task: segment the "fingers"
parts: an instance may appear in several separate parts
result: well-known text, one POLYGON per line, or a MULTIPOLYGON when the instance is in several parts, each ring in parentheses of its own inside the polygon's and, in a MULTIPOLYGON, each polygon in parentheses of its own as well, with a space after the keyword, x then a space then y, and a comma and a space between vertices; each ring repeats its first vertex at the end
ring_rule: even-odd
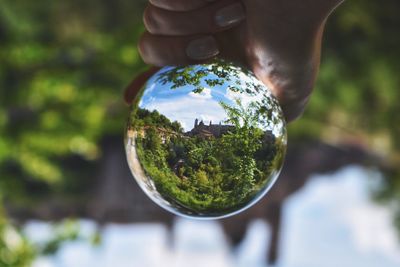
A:
POLYGON ((144 72, 143 72, 136 77, 134 79, 128 86, 125 90, 124 95, 124 99, 127 104, 130 105, 140 90, 151 76, 156 73, 159 69, 160 68, 153 67, 148 70, 144 72))
POLYGON ((157 66, 174 65, 185 65, 195 63, 196 61, 203 60, 216 56, 219 52, 218 45, 214 37, 207 35, 200 36, 178 37, 159 36, 148 33, 144 33, 139 42, 139 51, 145 63, 157 66))
MULTIPOLYGON (((232 36, 231 31, 237 28, 245 18, 245 11, 241 1, 235 0, 221 0, 210 3, 205 0, 188 1, 186 0, 150 0, 154 5, 150 4, 146 10, 144 16, 144 20, 147 32, 143 34, 139 42, 139 51, 145 63, 157 66, 172 65, 183 65, 197 63, 214 57, 219 54, 219 46, 215 38, 223 36, 232 36), (179 12, 168 10, 163 6, 169 4, 168 8, 171 9, 183 3, 191 2, 193 7, 200 5, 201 7, 191 11, 179 12)), ((226 44, 218 40, 223 46, 225 51, 226 44)), ((236 46, 232 42, 228 46, 236 46)), ((233 50, 229 47, 228 51, 233 50)))
POLYGON ((214 2, 216 0, 149 0, 150 3, 155 6, 163 9, 177 11, 185 11, 194 10, 204 6, 210 3, 210 2, 214 2))
MULTIPOLYGON (((144 23, 148 32, 155 35, 180 36, 209 33, 213 33, 225 30, 236 25, 245 19, 245 12, 243 4, 236 0, 222 0, 192 11, 180 12, 171 11, 151 5, 147 7, 144 13, 144 23)), ((184 0, 187 2, 192 2, 190 1, 184 0)))

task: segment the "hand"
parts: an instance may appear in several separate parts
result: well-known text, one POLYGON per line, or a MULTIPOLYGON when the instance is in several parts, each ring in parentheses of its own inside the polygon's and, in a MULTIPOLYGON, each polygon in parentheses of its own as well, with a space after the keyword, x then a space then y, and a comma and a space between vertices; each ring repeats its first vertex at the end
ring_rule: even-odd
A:
MULTIPOLYGON (((311 94, 319 67, 321 40, 325 22, 331 12, 343 0, 304 0, 300 1, 288 0, 150 0, 144 14, 144 21, 147 31, 143 34, 139 43, 139 50, 144 62, 157 66, 174 65, 184 65, 208 61, 216 56, 244 65, 252 70, 259 79, 271 88, 283 108, 287 121, 291 121, 301 115, 311 94)), ((124 97, 129 104, 138 90, 139 81, 135 80, 127 90, 124 97)), ((141 79, 155 72, 154 68, 149 72, 142 74, 141 79)))

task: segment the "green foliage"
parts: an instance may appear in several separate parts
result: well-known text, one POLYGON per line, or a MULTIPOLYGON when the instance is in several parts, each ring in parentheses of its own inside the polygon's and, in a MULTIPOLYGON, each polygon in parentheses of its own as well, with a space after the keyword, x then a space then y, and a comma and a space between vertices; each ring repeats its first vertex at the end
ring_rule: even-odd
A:
POLYGON ((399 8, 399 1, 393 0, 386 1, 384 5, 363 0, 354 0, 345 2, 329 20, 327 26, 323 46, 321 68, 316 89, 302 119, 292 124, 290 130, 295 135, 319 137, 332 130, 331 125, 355 134, 363 133, 369 137, 372 145, 374 137, 385 132, 385 141, 388 145, 384 147, 373 147, 378 150, 387 150, 384 154, 399 151, 400 143, 397 137, 400 132, 398 121, 400 92, 398 89, 400 82, 399 76, 400 66, 398 59, 400 55, 399 45, 400 38, 394 29, 400 25, 400 18, 393 12, 399 8))
MULTIPOLYGON (((90 171, 90 162, 94 161, 101 155, 100 140, 106 135, 122 135, 126 114, 121 95, 123 89, 135 72, 142 68, 135 45, 137 41, 141 23, 140 14, 145 1, 126 2, 121 0, 109 2, 105 1, 67 1, 57 2, 46 0, 34 4, 28 1, 18 1, 1 1, 0 6, 0 160, 0 183, 4 186, 14 179, 20 180, 20 189, 11 190, 27 194, 25 186, 26 181, 35 180, 45 185, 61 189, 66 188, 71 177, 78 177, 88 171, 67 169, 63 164, 67 158, 78 157, 87 162, 87 170, 90 171)), ((6 198, 19 199, 24 196, 14 194, 4 189, 6 198)))
POLYGON ((52 239, 48 240, 43 244, 37 245, 39 249, 39 253, 45 255, 51 255, 56 253, 60 248, 64 242, 77 240, 79 237, 79 223, 74 220, 68 219, 58 224, 55 224, 52 229, 53 235, 52 239))
MULTIPOLYGON (((94 165, 101 154, 100 140, 108 135, 117 135, 122 137, 127 111, 122 102, 123 89, 132 77, 145 66, 139 58, 136 46, 139 34, 142 30, 141 14, 146 2, 118 0, 114 1, 75 0, 67 1, 55 1, 1 0, 0 5, 0 192, 8 203, 30 207, 53 194, 65 201, 82 201, 86 192, 94 177, 94 165), (70 160, 79 162, 80 167, 71 164, 70 160)), ((2 214, 0 214, 0 266, 15 267, 29 266, 41 246, 34 248, 2 214)), ((66 238, 56 234, 54 239, 43 250, 49 252, 55 251, 66 238)), ((59 227, 68 229, 66 224, 59 227)))
POLYGON ((0 267, 26 267, 30 266, 34 259, 36 255, 35 250, 32 245, 5 217, 5 212, 0 205, 0 267))
POLYGON ((207 212, 215 213, 233 210, 244 206, 267 185, 275 171, 281 167, 276 164, 282 162, 283 155, 278 153, 277 149, 282 149, 282 146, 276 147, 275 142, 276 140, 271 132, 265 132, 258 128, 259 117, 268 116, 267 111, 259 110, 259 106, 251 103, 246 109, 239 100, 233 105, 219 104, 224 108, 228 118, 226 122, 230 124, 230 130, 218 137, 204 137, 175 131, 175 126, 178 122, 172 123, 165 117, 154 111, 152 112, 139 108, 131 116, 130 130, 136 133, 136 147, 138 157, 144 170, 151 178, 160 193, 169 200, 198 213, 207 212), (161 122, 160 126, 156 122, 161 122))
POLYGON ((246 91, 249 95, 253 95, 262 91, 263 86, 258 83, 252 83, 246 82, 244 86, 241 86, 241 81, 240 76, 242 72, 248 76, 255 76, 248 69, 237 66, 233 66, 229 63, 223 60, 217 60, 215 62, 200 66, 190 66, 174 67, 159 73, 156 82, 160 82, 161 84, 170 86, 173 90, 185 86, 189 86, 193 88, 193 93, 201 93, 205 88, 205 86, 211 87, 227 85, 229 89, 235 92, 242 92, 246 91), (232 81, 234 77, 235 82, 232 81))
MULTIPOLYGON (((12 225, 6 217, 4 210, 0 207, 0 267, 26 267, 30 266, 38 255, 51 255, 57 253, 60 248, 65 242, 77 240, 77 239, 86 240, 87 238, 81 236, 80 232, 79 223, 74 220, 68 219, 59 223, 52 224, 51 235, 52 236, 49 240, 45 240, 39 243, 33 243, 27 239, 23 232, 16 227, 12 225)), ((93 238, 93 243, 99 242, 98 236, 94 235, 93 238)))
POLYGON ((179 133, 183 133, 183 130, 180 124, 176 121, 172 122, 166 117, 155 110, 153 111, 149 111, 145 109, 142 109, 138 108, 138 109, 134 111, 132 109, 131 116, 132 116, 129 120, 128 126, 131 127, 139 127, 143 126, 154 127, 158 127, 171 130, 179 133), (139 118, 144 118, 140 120, 136 119, 139 118))

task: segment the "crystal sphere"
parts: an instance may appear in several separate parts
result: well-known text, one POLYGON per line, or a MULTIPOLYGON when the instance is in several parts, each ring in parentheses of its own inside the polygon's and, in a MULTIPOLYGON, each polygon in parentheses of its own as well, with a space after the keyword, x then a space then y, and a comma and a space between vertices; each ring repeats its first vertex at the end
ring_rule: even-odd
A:
POLYGON ((151 199, 162 207, 171 212, 185 217, 210 219, 226 217, 242 211, 257 202, 271 187, 277 178, 282 166, 286 149, 286 127, 281 108, 269 89, 249 71, 223 61, 216 61, 208 64, 179 67, 165 67, 151 77, 133 102, 126 131, 125 144, 128 162, 133 175, 140 186, 151 199))

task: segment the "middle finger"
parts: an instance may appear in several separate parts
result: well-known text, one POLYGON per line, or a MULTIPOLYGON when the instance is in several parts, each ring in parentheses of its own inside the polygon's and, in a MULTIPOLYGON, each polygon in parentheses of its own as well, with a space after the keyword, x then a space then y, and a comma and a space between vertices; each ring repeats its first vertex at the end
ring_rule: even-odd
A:
POLYGON ((155 35, 180 36, 189 35, 214 33, 228 29, 235 26, 245 19, 245 11, 241 1, 233 0, 227 0, 214 3, 197 10, 184 12, 180 12, 170 11, 150 5, 146 8, 144 15, 144 24, 149 32, 155 35))

